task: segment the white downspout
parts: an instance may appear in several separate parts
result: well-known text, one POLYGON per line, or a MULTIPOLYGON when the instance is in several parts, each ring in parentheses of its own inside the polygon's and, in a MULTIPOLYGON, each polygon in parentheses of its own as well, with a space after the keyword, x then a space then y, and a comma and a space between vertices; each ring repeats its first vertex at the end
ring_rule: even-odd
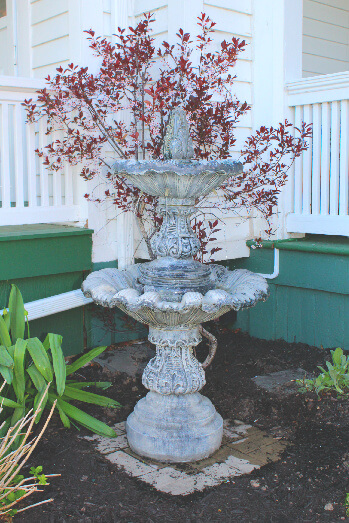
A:
POLYGON ((274 249, 274 270, 272 274, 266 274, 258 273, 262 276, 267 279, 274 279, 278 277, 279 275, 279 249, 275 248, 274 249))
POLYGON ((14 52, 13 59, 14 63, 13 64, 14 72, 14 76, 18 76, 18 42, 17 9, 17 0, 12 0, 12 19, 13 41, 13 54, 14 52))

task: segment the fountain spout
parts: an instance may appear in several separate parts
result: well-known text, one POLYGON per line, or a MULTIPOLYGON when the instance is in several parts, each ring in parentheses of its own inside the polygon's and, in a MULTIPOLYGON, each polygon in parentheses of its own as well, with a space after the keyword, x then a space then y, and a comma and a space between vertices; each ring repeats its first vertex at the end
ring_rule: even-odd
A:
POLYGON ((194 155, 194 149, 192 140, 190 134, 190 128, 187 120, 185 111, 181 108, 177 107, 171 113, 164 140, 163 151, 163 155, 165 160, 178 159, 191 159, 194 155))

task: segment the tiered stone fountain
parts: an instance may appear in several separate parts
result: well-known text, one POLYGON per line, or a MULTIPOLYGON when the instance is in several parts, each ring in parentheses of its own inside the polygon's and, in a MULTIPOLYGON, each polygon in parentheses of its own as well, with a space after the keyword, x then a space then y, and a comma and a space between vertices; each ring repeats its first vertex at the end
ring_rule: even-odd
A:
POLYGON ((95 303, 110 308, 118 307, 137 320, 149 325, 149 341, 156 345, 156 356, 148 363, 141 381, 150 392, 138 402, 126 422, 127 436, 131 448, 139 455, 166 462, 187 462, 203 459, 219 448, 222 439, 223 422, 210 400, 199 393, 205 384, 205 375, 202 365, 193 354, 193 350, 201 341, 200 324, 215 319, 232 309, 239 310, 253 306, 260 300, 267 299, 268 285, 263 277, 246 270, 230 271, 220 265, 205 265, 192 259, 199 250, 199 242, 190 225, 190 217, 195 210, 195 199, 208 194, 230 177, 242 172, 242 165, 231 160, 213 161, 194 160, 188 124, 183 110, 177 109, 172 113, 164 145, 164 160, 147 161, 121 160, 115 164, 115 173, 123 176, 144 192, 159 198, 159 212, 164 216, 160 231, 152 238, 152 247, 157 257, 154 261, 133 265, 123 270, 105 269, 89 274, 82 287, 85 296, 92 297, 95 303))

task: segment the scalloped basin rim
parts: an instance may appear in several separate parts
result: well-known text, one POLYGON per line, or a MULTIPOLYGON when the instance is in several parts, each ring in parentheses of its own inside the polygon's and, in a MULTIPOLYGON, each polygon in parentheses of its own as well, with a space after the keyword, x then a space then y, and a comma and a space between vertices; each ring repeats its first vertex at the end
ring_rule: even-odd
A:
MULTIPOLYGON (((216 282, 216 288, 209 291, 204 295, 198 292, 188 292, 183 295, 181 302, 164 301, 156 291, 141 292, 134 287, 138 269, 136 265, 122 270, 114 269, 103 269, 90 274, 83 283, 82 288, 84 295, 93 299, 97 304, 107 307, 121 306, 126 309, 128 313, 137 312, 141 317, 147 308, 155 313, 169 312, 184 314, 191 310, 198 309, 204 313, 217 312, 221 309, 223 314, 225 308, 237 310, 253 306, 257 301, 264 300, 268 297, 268 285, 264 277, 244 269, 238 269, 230 271, 223 267, 211 265, 213 278, 216 282), (126 281, 123 276, 132 273, 132 281, 126 281)), ((202 317, 200 322, 208 320, 202 317)), ((147 323, 153 323, 149 318, 147 323)), ((176 324, 180 324, 180 320, 176 324)))
POLYGON ((116 161, 113 166, 116 173, 125 175, 129 174, 142 176, 152 174, 166 174, 191 177, 192 176, 212 174, 225 176, 228 174, 238 174, 243 171, 243 167, 242 163, 231 159, 215 160, 142 160, 127 159, 116 161))

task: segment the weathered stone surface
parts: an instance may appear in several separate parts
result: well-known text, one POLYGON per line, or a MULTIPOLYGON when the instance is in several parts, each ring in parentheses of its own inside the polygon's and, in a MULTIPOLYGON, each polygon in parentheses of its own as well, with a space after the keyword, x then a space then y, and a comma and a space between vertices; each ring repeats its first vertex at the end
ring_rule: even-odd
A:
POLYGON ((191 228, 190 217, 195 211, 196 197, 201 198, 222 185, 229 177, 240 174, 243 170, 243 165, 230 159, 218 160, 194 160, 189 126, 184 110, 179 107, 173 110, 168 123, 163 152, 165 160, 118 160, 114 166, 115 173, 122 176, 146 194, 158 197, 158 211, 163 217, 161 228, 152 238, 151 243, 156 259, 151 262, 132 266, 123 270, 105 269, 90 274, 82 284, 83 293, 102 306, 111 308, 118 307, 137 320, 150 326, 149 340, 156 344, 158 354, 150 362, 144 372, 143 383, 151 392, 137 404, 126 425, 130 447, 140 455, 166 462, 189 462, 205 458, 218 449, 222 439, 222 420, 210 401, 198 393, 205 383, 204 370, 193 354, 193 347, 201 340, 198 331, 200 324, 217 318, 226 312, 251 307, 268 296, 268 284, 262 276, 242 269, 230 271, 219 265, 204 265, 193 259, 201 244, 191 228))
POLYGON ((154 392, 149 392, 146 397, 138 402, 133 412, 128 418, 126 423, 127 435, 130 446, 134 451, 142 456, 149 457, 165 462, 187 462, 199 460, 208 456, 218 449, 221 443, 223 431, 223 421, 212 405, 211 401, 198 393, 184 394, 171 394, 165 395, 154 392))
MULTIPOLYGON (((277 461, 286 445, 284 441, 271 438, 255 427, 239 422, 235 423, 227 419, 224 423, 224 434, 222 446, 212 455, 205 459, 191 463, 180 463, 168 465, 148 458, 141 458, 128 447, 115 451, 115 440, 101 437, 85 437, 95 444, 97 449, 111 462, 131 476, 137 478, 145 483, 162 492, 173 495, 186 495, 215 486, 244 474, 248 474, 253 470, 273 461, 277 461), (109 451, 106 445, 109 440, 109 451)), ((116 430, 123 430, 123 424, 118 424, 116 430)))

